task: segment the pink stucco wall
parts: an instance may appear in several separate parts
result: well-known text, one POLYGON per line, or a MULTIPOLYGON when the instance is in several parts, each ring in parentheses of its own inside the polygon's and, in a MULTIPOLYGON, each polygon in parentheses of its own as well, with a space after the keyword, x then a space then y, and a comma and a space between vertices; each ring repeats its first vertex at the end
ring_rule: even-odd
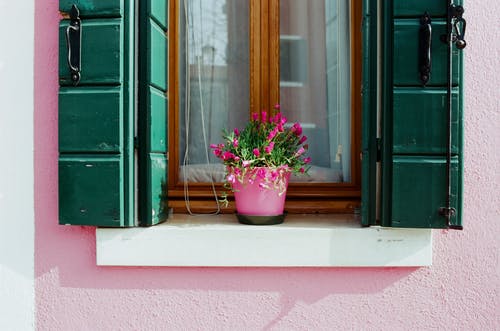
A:
POLYGON ((36 227, 35 252, 37 328, 41 330, 335 330, 343 329, 368 330, 429 330, 500 330, 499 230, 500 210, 499 174, 500 118, 499 70, 500 64, 498 17, 500 2, 496 0, 469 1, 466 10, 467 25, 466 74, 465 176, 464 231, 434 231, 434 264, 427 268, 198 268, 140 268, 96 267, 95 262, 95 237, 93 228, 58 226, 57 221, 57 36, 58 19, 57 1, 36 0, 35 107, 35 197, 36 227))

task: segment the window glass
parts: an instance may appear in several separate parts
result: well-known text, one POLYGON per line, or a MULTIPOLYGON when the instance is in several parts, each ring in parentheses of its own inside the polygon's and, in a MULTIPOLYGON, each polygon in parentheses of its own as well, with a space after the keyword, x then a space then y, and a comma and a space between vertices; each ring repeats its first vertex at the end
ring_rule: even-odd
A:
POLYGON ((302 125, 309 142, 309 155, 313 159, 309 177, 295 177, 293 181, 324 182, 350 182, 351 157, 350 152, 351 148, 350 61, 349 0, 281 0, 280 5, 280 98, 282 111, 291 122, 299 121, 302 125))
MULTIPOLYGON (((351 65, 349 19, 349 0, 280 0, 280 97, 281 109, 290 122, 300 122, 308 139, 310 155, 312 159, 310 176, 293 176, 292 182, 338 183, 351 181, 351 65)), ((180 0, 180 34, 179 61, 180 65, 179 140, 179 172, 181 181, 198 182, 223 181, 224 168, 210 152, 208 144, 221 142, 221 129, 242 128, 248 119, 249 96, 249 4, 247 0, 180 0)))
POLYGON ((221 141, 221 130, 243 126, 248 119, 249 99, 249 20, 247 0, 180 0, 180 45, 179 49, 180 77, 179 127, 180 141, 179 165, 181 181, 200 182, 223 181, 223 166, 209 151, 209 144, 221 141))

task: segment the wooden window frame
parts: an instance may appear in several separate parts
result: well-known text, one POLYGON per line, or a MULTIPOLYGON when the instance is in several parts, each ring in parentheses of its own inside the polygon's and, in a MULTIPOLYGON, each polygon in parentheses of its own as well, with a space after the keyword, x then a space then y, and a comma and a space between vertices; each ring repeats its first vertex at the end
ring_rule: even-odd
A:
MULTIPOLYGON (((289 185, 285 210, 290 213, 350 213, 358 211, 360 207, 361 194, 361 92, 362 38, 361 34, 362 0, 351 0, 351 64, 351 183, 293 183, 289 185)), ((279 0, 253 0, 249 2, 250 28, 250 104, 249 115, 262 109, 273 109, 273 105, 279 102, 279 0)), ((169 1, 169 79, 168 107, 169 111, 168 126, 169 151, 168 156, 168 188, 169 206, 175 212, 183 213, 187 211, 184 194, 184 183, 179 180, 179 149, 171 146, 178 146, 179 140, 179 39, 179 13, 180 0, 169 1)), ((191 211, 201 213, 214 212, 217 208, 211 186, 204 183, 189 183, 189 199, 191 211)), ((234 205, 231 194, 229 194, 230 205, 221 209, 223 213, 234 213, 234 205)), ((227 190, 220 184, 216 184, 216 190, 219 194, 227 190)))

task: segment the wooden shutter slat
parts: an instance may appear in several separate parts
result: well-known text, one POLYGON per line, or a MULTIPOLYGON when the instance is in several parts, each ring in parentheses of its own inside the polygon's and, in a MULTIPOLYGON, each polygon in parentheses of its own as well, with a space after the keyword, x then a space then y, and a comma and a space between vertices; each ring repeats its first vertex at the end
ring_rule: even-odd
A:
MULTIPOLYGON (((393 40, 394 44, 392 61, 393 63, 393 82, 395 86, 421 86, 418 68, 418 60, 419 52, 418 47, 419 29, 420 27, 419 18, 411 19, 394 19, 394 35, 393 40)), ((447 48, 446 44, 440 41, 440 36, 446 33, 446 25, 444 19, 436 20, 432 20, 432 45, 431 49, 432 59, 432 70, 430 79, 426 86, 445 86, 447 83, 447 48)), ((459 55, 460 51, 455 48, 453 51, 454 58, 453 65, 453 81, 456 86, 461 75, 459 63, 459 55)))
POLYGON ((80 11, 80 15, 82 18, 97 17, 118 17, 123 16, 124 0, 60 0, 59 5, 60 11, 64 13, 68 13, 74 3, 80 11))
POLYGON ((90 88, 82 87, 61 87, 59 94, 59 134, 61 137, 59 147, 60 152, 118 153, 122 152, 123 142, 122 144, 123 125, 121 124, 123 120, 123 109, 122 105, 123 101, 122 89, 119 87, 94 87, 90 88))
MULTIPOLYGON (((124 51, 123 47, 124 29, 122 19, 97 19, 87 20, 83 19, 81 24, 82 28, 81 63, 81 79, 79 85, 120 85, 123 81, 123 55, 124 51)), ((60 56, 59 67, 59 79, 60 85, 72 85, 70 74, 67 62, 67 56, 68 52, 66 38, 66 29, 70 21, 64 20, 60 22, 59 35, 59 52, 60 56)))
POLYGON ((122 158, 118 155, 105 157, 92 157, 85 155, 59 157, 59 184, 60 224, 93 225, 115 227, 123 226, 124 213, 123 202, 123 194, 124 190, 122 158))
MULTIPOLYGON (((447 133, 443 126, 447 119, 447 109, 442 105, 446 104, 446 91, 441 88, 432 88, 411 87, 407 88, 394 88, 393 101, 393 154, 438 154, 443 155, 446 153, 447 133)), ((458 119, 460 115, 458 112, 459 107, 458 103, 459 91, 456 87, 453 91, 453 111, 452 132, 452 153, 457 154, 459 150, 459 132, 458 119)))
MULTIPOLYGON (((447 191, 446 180, 446 158, 443 156, 439 157, 435 156, 394 156, 392 162, 392 170, 393 174, 391 191, 392 195, 391 212, 390 222, 385 221, 381 224, 396 227, 419 228, 446 228, 446 219, 439 214, 439 208, 445 205, 447 191)), ((458 157, 454 157, 451 164, 452 174, 452 195, 451 206, 460 213, 458 206, 458 183, 459 161, 458 157)), ((462 215, 456 215, 457 218, 462 215)))

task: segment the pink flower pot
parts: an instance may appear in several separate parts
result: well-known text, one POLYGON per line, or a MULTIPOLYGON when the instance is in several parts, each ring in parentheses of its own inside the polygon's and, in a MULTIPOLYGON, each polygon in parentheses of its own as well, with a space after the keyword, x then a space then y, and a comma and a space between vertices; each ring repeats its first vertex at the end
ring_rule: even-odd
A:
POLYGON ((277 224, 283 222, 284 216, 283 214, 286 196, 286 192, 290 175, 290 172, 288 172, 276 179, 277 183, 270 181, 270 175, 266 175, 266 180, 257 176, 253 176, 253 180, 248 178, 251 176, 245 176, 242 183, 236 180, 232 185, 234 191, 235 201, 238 218, 242 223, 249 224, 277 224))

